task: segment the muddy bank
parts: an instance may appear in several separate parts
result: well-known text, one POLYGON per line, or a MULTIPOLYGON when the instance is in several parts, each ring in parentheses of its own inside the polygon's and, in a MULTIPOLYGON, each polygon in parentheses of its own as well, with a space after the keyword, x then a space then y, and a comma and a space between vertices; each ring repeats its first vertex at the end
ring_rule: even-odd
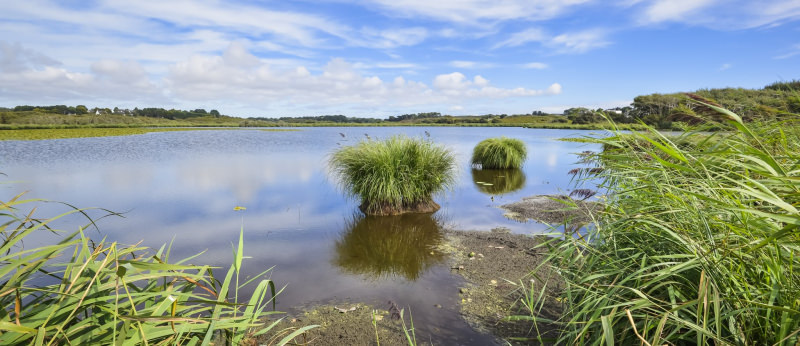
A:
MULTIPOLYGON (((530 272, 539 266, 544 257, 544 250, 535 248, 541 240, 527 235, 512 234, 503 228, 490 231, 470 231, 444 230, 446 241, 438 249, 448 256, 447 262, 452 274, 461 276, 466 280, 458 291, 452 293, 460 298, 459 312, 469 325, 487 337, 479 342, 456 342, 462 344, 486 345, 490 344, 503 345, 508 342, 514 345, 539 344, 537 337, 547 338, 555 335, 553 326, 541 323, 535 328, 530 321, 510 321, 505 318, 512 316, 530 316, 531 312, 521 301, 533 286, 537 296, 544 287, 546 305, 536 308, 536 315, 543 318, 555 319, 559 310, 558 304, 552 297, 559 288, 559 283, 548 269, 542 268, 534 273, 530 272)), ((390 302, 376 306, 358 302, 336 302, 315 306, 301 313, 288 316, 273 331, 284 331, 260 338, 260 344, 274 344, 297 328, 313 324, 320 326, 295 339, 296 344, 321 345, 378 345, 378 339, 381 345, 409 345, 404 331, 411 328, 411 321, 406 311, 401 321, 399 314, 400 307, 390 302)), ((431 344, 428 336, 417 332, 416 342, 420 345, 431 344)))
MULTIPOLYGON (((361 303, 354 303, 340 302, 330 304, 320 305, 310 310, 296 316, 288 316, 274 328, 270 335, 259 337, 257 344, 262 345, 274 345, 283 338, 299 328, 310 325, 315 325, 319 326, 295 338, 291 344, 306 345, 379 345, 409 345, 404 330, 410 329, 410 318, 404 311, 402 320, 399 307, 387 303, 386 307, 376 307, 361 303)), ((417 338, 418 344, 423 345, 427 344, 417 338)))
POLYGON ((522 222, 532 220, 546 223, 552 225, 558 225, 567 223, 572 224, 585 224, 592 221, 591 215, 595 214, 601 210, 603 204, 597 202, 589 201, 575 200, 563 195, 536 195, 527 197, 519 201, 512 203, 501 205, 500 207, 507 211, 506 217, 522 222))
POLYGON ((555 326, 539 323, 535 328, 530 321, 508 321, 507 316, 531 316, 531 310, 522 303, 522 299, 533 290, 537 296, 544 290, 545 304, 536 308, 536 316, 556 320, 560 306, 552 297, 560 288, 560 282, 555 277, 554 273, 545 266, 534 272, 544 258, 544 249, 535 248, 542 239, 520 234, 511 234, 505 229, 495 229, 490 232, 447 230, 447 249, 443 249, 451 254, 451 269, 469 281, 460 291, 462 315, 473 328, 490 333, 500 339, 497 343, 526 344, 539 344, 538 338, 554 337, 555 326))

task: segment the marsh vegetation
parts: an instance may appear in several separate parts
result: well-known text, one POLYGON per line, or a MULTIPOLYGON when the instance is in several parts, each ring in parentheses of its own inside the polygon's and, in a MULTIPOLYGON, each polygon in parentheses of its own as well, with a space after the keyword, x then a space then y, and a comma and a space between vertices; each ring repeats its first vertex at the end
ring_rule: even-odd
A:
POLYGON ((764 345, 797 345, 800 326, 800 237, 798 233, 800 198, 800 124, 795 114, 784 119, 745 124, 738 115, 707 102, 695 105, 717 112, 722 121, 706 124, 726 131, 709 134, 703 126, 671 138, 652 130, 646 133, 626 134, 617 131, 610 137, 591 140, 607 148, 591 156, 591 162, 602 170, 593 170, 595 179, 601 179, 600 189, 605 196, 606 208, 596 215, 596 226, 577 236, 551 240, 549 247, 549 265, 557 269, 566 283, 565 289, 555 297, 535 297, 547 285, 541 282, 529 295, 530 315, 516 317, 543 323, 552 322, 536 316, 537 307, 552 298, 565 303, 558 322, 562 331, 556 342, 570 344, 633 344, 764 345))

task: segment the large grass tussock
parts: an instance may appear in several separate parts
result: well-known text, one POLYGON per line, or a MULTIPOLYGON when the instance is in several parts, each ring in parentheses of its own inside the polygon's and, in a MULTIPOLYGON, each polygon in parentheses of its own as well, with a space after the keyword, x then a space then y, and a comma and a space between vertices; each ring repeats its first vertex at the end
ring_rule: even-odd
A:
POLYGON ((453 154, 445 148, 427 140, 402 136, 394 136, 385 140, 367 139, 355 145, 342 148, 333 153, 329 160, 329 166, 333 174, 347 193, 361 200, 361 209, 365 214, 378 215, 395 215, 407 212, 434 212, 440 207, 432 199, 435 194, 443 191, 454 183, 455 169, 455 159, 453 154))
POLYGON ((527 151, 525 145, 521 140, 503 137, 498 138, 488 138, 478 143, 474 149, 471 162, 475 166, 485 169, 499 169, 520 168, 527 157, 527 151))

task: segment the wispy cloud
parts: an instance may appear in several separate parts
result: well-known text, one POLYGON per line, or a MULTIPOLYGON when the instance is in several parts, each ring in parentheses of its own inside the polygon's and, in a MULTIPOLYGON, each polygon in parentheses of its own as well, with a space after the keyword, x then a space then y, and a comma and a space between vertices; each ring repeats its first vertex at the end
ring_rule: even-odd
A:
POLYGON ((488 62, 469 61, 461 60, 454 60, 449 63, 449 65, 456 68, 465 69, 485 69, 492 68, 496 67, 496 64, 488 62))
POLYGON ((760 1, 738 0, 723 1, 717 0, 640 0, 627 3, 631 6, 637 6, 642 10, 634 13, 635 20, 642 24, 656 24, 666 22, 678 22, 690 25, 699 25, 724 30, 736 30, 760 27, 777 26, 800 18, 800 3, 796 0, 760 1))
POLYGON ((530 69, 547 69, 549 66, 547 64, 539 62, 532 62, 522 65, 523 68, 530 69))
POLYGON ((656 0, 649 4, 644 12, 644 16, 641 18, 644 22, 655 23, 666 21, 684 20, 688 15, 696 12, 713 4, 717 0, 656 0))
POLYGON ((783 59, 787 59, 795 56, 800 55, 800 44, 795 44, 788 49, 787 52, 781 54, 774 57, 774 59, 782 60, 783 59))
POLYGON ((725 71, 733 67, 733 65, 728 63, 724 63, 719 67, 718 71, 723 72, 721 71, 725 71))
POLYGON ((369 2, 393 16, 422 16, 438 20, 465 24, 484 25, 486 20, 490 22, 521 19, 530 21, 551 19, 564 13, 574 6, 589 2, 591 0, 565 0, 561 1, 547 0, 507 0, 503 1, 489 0, 440 0, 436 1, 424 0, 407 0, 403 1, 389 0, 370 0, 369 2))
POLYGON ((505 47, 514 47, 526 44, 532 42, 540 42, 545 41, 549 39, 548 35, 540 28, 530 28, 525 30, 511 34, 509 38, 496 44, 494 47, 495 49, 505 47))
POLYGON ((584 53, 594 49, 605 47, 611 43, 607 38, 608 31, 602 28, 598 28, 581 31, 563 33, 558 35, 553 36, 549 35, 539 28, 531 28, 526 30, 514 33, 507 39, 495 45, 494 49, 506 47, 515 47, 525 45, 531 43, 539 43, 559 54, 584 53))

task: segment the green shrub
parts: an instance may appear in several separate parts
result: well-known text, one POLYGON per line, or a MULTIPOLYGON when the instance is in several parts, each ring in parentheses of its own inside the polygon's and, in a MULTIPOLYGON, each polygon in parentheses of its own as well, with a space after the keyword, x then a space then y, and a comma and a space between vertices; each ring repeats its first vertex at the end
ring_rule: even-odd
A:
MULTIPOLYGON (((559 297, 543 297, 563 302, 562 334, 555 344, 748 345, 797 345, 800 340, 800 212, 800 119, 795 115, 788 121, 745 124, 739 116, 716 106, 704 104, 727 116, 727 121, 719 123, 726 130, 712 134, 700 131, 683 133, 675 139, 654 131, 624 135, 617 131, 610 137, 595 140, 608 148, 594 156, 594 162, 604 168, 596 178, 602 179, 601 190, 606 192, 607 207, 597 217, 596 224, 579 237, 556 238, 550 242, 549 265, 558 269, 566 286, 559 297)), ((514 317, 537 321, 535 304, 530 304, 531 315, 514 317)))
POLYGON ((498 138, 492 138, 486 139, 478 143, 474 149, 471 162, 475 166, 479 166, 483 169, 497 169, 520 168, 525 160, 527 155, 525 144, 521 140, 503 137, 498 138))
POLYGON ((360 208, 365 214, 378 215, 395 215, 407 212, 434 212, 440 208, 433 200, 433 195, 443 191, 454 183, 455 158, 450 151, 427 140, 402 136, 394 136, 385 140, 364 140, 355 145, 342 148, 333 153, 329 160, 329 166, 333 174, 347 193, 362 200, 360 208))

